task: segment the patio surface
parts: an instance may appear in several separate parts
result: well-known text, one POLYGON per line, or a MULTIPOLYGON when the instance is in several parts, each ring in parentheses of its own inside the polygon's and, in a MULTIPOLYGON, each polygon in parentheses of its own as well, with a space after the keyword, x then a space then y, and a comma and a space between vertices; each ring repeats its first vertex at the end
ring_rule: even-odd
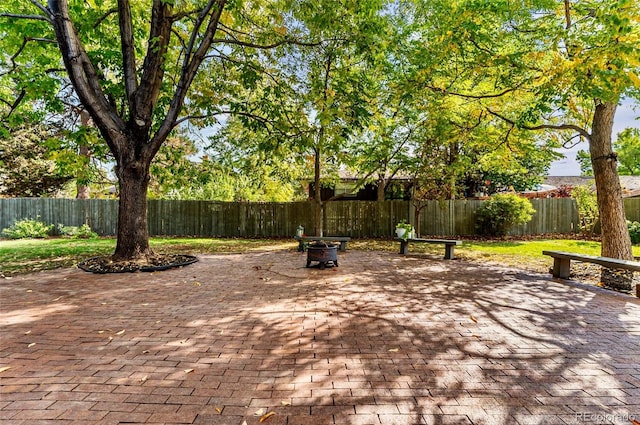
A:
POLYGON ((306 254, 285 250, 234 255, 201 255, 199 263, 165 272, 107 275, 94 275, 73 268, 0 280, 0 424, 133 423, 256 425, 297 424, 628 424, 640 423, 640 300, 575 283, 552 280, 550 276, 456 260, 447 261, 423 255, 403 256, 394 253, 349 251, 339 254, 340 268, 306 269, 306 254))

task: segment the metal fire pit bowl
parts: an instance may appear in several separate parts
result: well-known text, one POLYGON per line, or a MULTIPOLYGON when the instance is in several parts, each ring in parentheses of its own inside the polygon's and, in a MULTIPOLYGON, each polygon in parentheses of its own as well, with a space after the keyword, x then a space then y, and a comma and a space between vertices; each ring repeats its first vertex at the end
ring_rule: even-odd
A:
POLYGON ((307 263, 306 268, 310 267, 312 262, 315 261, 319 263, 318 265, 320 269, 324 269, 330 262, 331 265, 338 266, 337 256, 337 252, 338 246, 324 243, 315 243, 313 244, 309 244, 307 248, 307 263))

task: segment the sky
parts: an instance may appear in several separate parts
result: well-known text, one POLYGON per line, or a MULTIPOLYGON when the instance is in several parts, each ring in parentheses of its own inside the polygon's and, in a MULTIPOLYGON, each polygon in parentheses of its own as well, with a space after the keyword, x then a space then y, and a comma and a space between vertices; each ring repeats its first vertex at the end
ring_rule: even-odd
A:
MULTIPOLYGON (((618 106, 614 120, 613 134, 612 135, 615 142, 618 133, 622 131, 626 128, 640 128, 640 104, 631 100, 625 100, 618 106), (635 105, 636 110, 632 109, 635 105)), ((576 160, 576 155, 579 150, 583 150, 588 151, 588 143, 582 142, 570 149, 560 149, 559 152, 563 153, 566 157, 552 163, 549 173, 550 176, 578 176, 581 174, 579 165, 576 160)))

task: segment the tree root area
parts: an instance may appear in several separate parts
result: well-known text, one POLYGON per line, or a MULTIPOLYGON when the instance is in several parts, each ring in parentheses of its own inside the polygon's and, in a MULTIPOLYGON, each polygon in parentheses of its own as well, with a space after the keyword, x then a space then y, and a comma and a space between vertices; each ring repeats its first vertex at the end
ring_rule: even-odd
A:
POLYGON ((191 255, 179 254, 156 254, 152 256, 146 257, 142 259, 114 261, 111 256, 102 256, 90 258, 79 263, 78 267, 84 271, 101 274, 112 273, 149 272, 160 271, 183 266, 197 262, 197 257, 191 255))

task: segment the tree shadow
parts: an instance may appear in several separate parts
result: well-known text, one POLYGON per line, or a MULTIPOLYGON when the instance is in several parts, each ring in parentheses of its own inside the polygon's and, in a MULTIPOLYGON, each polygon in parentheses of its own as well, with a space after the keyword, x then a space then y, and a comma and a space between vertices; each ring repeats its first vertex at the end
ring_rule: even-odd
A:
MULTIPOLYGON (((73 271, 66 276, 68 284, 48 283, 41 289, 38 304, 62 295, 76 308, 41 316, 40 323, 22 323, 4 327, 1 335, 12 348, 3 350, 12 369, 2 385, 17 385, 34 376, 36 360, 20 355, 32 339, 23 333, 32 327, 43 344, 39 359, 52 354, 53 347, 69 333, 79 335, 74 345, 57 348, 57 356, 41 366, 80 384, 105 377, 101 385, 157 397, 158 410, 174 404, 176 413, 193 412, 193 423, 258 423, 264 412, 275 411, 268 423, 404 424, 487 423, 588 423, 589 418, 604 418, 603 424, 638 413, 629 411, 640 392, 638 348, 640 344, 640 301, 551 281, 543 276, 460 261, 445 261, 419 256, 404 256, 381 252, 341 252, 340 267, 325 270, 305 269, 302 255, 285 251, 244 255, 204 256, 200 262, 182 270, 137 275, 128 285, 97 276, 84 286, 73 271)), ((54 392, 43 397, 63 397, 54 392)))

